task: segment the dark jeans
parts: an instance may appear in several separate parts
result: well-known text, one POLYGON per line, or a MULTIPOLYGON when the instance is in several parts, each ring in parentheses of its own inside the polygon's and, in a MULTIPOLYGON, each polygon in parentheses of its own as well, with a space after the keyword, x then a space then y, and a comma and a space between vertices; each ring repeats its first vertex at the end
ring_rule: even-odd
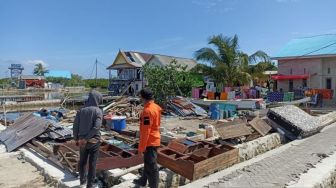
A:
POLYGON ((87 180, 87 186, 88 188, 92 187, 95 179, 96 168, 96 164, 98 156, 100 144, 99 142, 97 143, 87 143, 86 146, 80 148, 80 156, 79 167, 80 183, 82 184, 86 182, 87 180), (89 162, 88 167, 88 173, 86 177, 86 168, 87 170, 86 164, 87 166, 87 161, 89 162))
POLYGON ((145 152, 144 153, 144 169, 141 179, 140 177, 140 181, 144 184, 146 184, 148 179, 149 187, 152 188, 158 188, 159 180, 159 172, 157 164, 157 147, 147 147, 145 152))

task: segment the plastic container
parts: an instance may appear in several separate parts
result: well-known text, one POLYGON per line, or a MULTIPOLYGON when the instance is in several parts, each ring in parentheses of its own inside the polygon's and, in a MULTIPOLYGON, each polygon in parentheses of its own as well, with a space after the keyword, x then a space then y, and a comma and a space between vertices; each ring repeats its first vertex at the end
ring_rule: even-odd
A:
POLYGON ((224 103, 212 103, 210 106, 210 117, 212 120, 216 120, 228 118, 233 116, 237 110, 237 105, 224 103))
POLYGON ((113 116, 112 119, 113 126, 113 130, 118 131, 116 132, 124 130, 126 127, 126 116, 113 116))
POLYGON ((195 132, 198 134, 204 135, 204 138, 206 138, 206 129, 199 129, 195 132))
POLYGON ((220 118, 220 105, 216 103, 212 103, 210 106, 210 118, 213 120, 219 120, 220 118))
POLYGON ((112 114, 107 114, 109 115, 104 116, 104 118, 106 121, 106 125, 111 129, 113 129, 113 124, 112 120, 113 116, 112 114))
POLYGON ((214 137, 214 127, 212 126, 207 126, 206 129, 206 138, 210 138, 214 137))

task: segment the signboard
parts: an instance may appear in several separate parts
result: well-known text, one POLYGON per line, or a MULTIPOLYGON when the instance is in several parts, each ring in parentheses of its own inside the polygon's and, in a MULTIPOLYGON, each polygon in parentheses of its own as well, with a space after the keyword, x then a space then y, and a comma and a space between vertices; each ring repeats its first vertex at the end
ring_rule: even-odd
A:
POLYGON ((22 69, 22 67, 23 69, 22 64, 11 64, 11 67, 9 68, 14 69, 22 69))

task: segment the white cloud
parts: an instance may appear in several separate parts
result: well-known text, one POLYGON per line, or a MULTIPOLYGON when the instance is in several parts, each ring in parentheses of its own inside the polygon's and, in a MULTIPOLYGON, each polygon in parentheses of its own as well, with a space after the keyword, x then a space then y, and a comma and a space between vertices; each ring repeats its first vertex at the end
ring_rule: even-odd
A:
POLYGON ((46 67, 50 66, 45 62, 42 60, 26 60, 28 61, 24 61, 23 64, 25 65, 32 66, 33 64, 33 66, 37 64, 41 64, 45 67, 46 67))

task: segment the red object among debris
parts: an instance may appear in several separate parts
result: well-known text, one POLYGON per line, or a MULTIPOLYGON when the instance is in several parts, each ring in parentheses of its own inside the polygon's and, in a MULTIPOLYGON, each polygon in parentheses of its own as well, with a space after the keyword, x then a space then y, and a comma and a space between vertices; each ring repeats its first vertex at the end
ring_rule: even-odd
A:
POLYGON ((210 142, 204 141, 196 142, 186 139, 178 139, 170 142, 169 146, 165 146, 158 149, 158 163, 161 165, 190 180, 194 180, 198 179, 222 169, 226 168, 238 162, 239 158, 238 153, 238 149, 228 145, 214 144, 210 142))
POLYGON ((45 81, 43 80, 25 80, 27 88, 28 87, 39 87, 43 88, 44 86, 45 81))
POLYGON ((26 87, 33 87, 44 88, 44 85, 46 81, 44 76, 27 75, 23 75, 19 78, 26 83, 26 87))
POLYGON ((270 77, 274 80, 292 80, 305 79, 309 78, 309 75, 275 75, 270 77))
MULTIPOLYGON (((106 144, 108 143, 103 142, 99 150, 99 156, 97 160, 96 169, 97 171, 108 170, 116 168, 126 168, 138 165, 143 163, 143 153, 138 153, 137 149, 123 149, 119 147, 112 145, 106 144)), ((62 166, 67 168, 71 172, 76 175, 78 171, 79 153, 79 148, 74 141, 70 141, 60 144, 55 144, 53 147, 53 151, 59 160, 59 162, 62 166)))

